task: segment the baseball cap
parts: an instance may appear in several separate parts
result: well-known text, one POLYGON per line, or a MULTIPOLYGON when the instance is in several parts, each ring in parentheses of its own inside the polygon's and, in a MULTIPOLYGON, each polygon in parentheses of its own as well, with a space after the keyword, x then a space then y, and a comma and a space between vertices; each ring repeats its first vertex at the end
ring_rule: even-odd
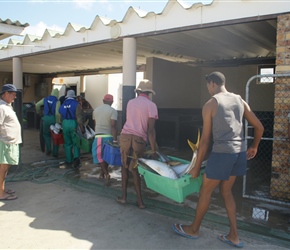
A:
POLYGON ((106 94, 103 99, 104 101, 113 102, 113 96, 109 94, 106 94))

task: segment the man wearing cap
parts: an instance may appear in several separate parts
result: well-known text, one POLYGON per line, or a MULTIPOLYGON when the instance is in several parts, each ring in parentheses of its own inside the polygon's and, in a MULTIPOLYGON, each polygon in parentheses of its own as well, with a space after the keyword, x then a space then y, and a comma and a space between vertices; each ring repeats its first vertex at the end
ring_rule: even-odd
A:
POLYGON ((64 138, 64 143, 65 155, 66 159, 65 164, 67 167, 71 167, 73 163, 73 168, 77 168, 81 167, 80 158, 80 148, 76 144, 75 135, 75 131, 79 125, 83 131, 81 106, 76 99, 75 90, 68 90, 64 103, 60 106, 59 111, 62 121, 62 126, 64 138))
POLYGON ((133 176, 134 185, 137 196, 137 205, 140 209, 145 208, 142 198, 141 193, 140 177, 137 168, 137 161, 139 157, 141 157, 145 149, 148 138, 151 148, 153 157, 156 158, 156 139, 155 122, 158 118, 158 112, 156 104, 151 101, 149 95, 155 93, 152 88, 152 82, 146 79, 143 79, 135 90, 138 96, 128 102, 126 112, 126 121, 121 132, 119 144, 122 158, 122 196, 117 198, 117 202, 124 204, 126 203, 127 195, 127 189, 129 170, 133 176))
MULTIPOLYGON (((42 121, 43 122, 42 131, 44 138, 45 141, 46 155, 50 155, 51 153, 51 141, 52 143, 51 137, 50 126, 55 124, 56 123, 60 123, 60 115, 58 111, 60 106, 60 101, 58 101, 59 91, 58 89, 53 89, 48 97, 42 99, 38 102, 35 105, 36 113, 39 114, 40 112, 40 107, 44 105, 42 121)), ((59 156, 58 155, 59 149, 58 145, 53 144, 53 148, 52 155, 55 157, 59 156)))
POLYGON ((5 84, 2 88, 0 95, 1 96, 0 103, 0 200, 14 200, 18 196, 14 195, 15 191, 7 189, 5 189, 5 179, 10 165, 18 165, 19 161, 19 144, 22 143, 21 130, 21 126, 11 104, 13 103, 16 98, 17 89, 14 85, 10 84, 5 84))
POLYGON ((236 204, 232 192, 232 188, 237 176, 242 176, 246 174, 246 161, 255 157, 264 129, 262 124, 241 96, 227 91, 225 85, 225 76, 220 72, 213 72, 206 77, 207 87, 209 93, 212 97, 203 107, 202 111, 203 121, 203 129, 196 160, 195 166, 190 172, 193 178, 199 177, 200 169, 204 158, 207 153, 212 135, 213 139, 212 151, 207 162, 203 179, 203 183, 201 187, 199 199, 194 220, 191 225, 173 224, 172 226, 175 232, 182 236, 192 239, 197 239, 199 234, 200 226, 210 204, 212 193, 218 185, 223 198, 227 213, 230 225, 229 234, 219 235, 218 239, 225 243, 239 248, 243 247, 243 242, 238 238, 236 215, 236 204), (244 117, 254 128, 254 138, 252 143, 248 149, 246 149, 246 143, 243 132, 243 121, 244 117))
POLYGON ((94 109, 92 114, 92 118, 94 121, 95 127, 95 131, 96 135, 93 143, 92 148, 93 164, 98 164, 99 163, 101 167, 101 171, 100 178, 105 178, 107 186, 109 183, 110 176, 108 172, 108 163, 102 159, 102 151, 104 143, 110 142, 117 143, 117 119, 118 115, 116 110, 111 106, 114 100, 112 95, 106 94, 103 99, 103 104, 94 109))

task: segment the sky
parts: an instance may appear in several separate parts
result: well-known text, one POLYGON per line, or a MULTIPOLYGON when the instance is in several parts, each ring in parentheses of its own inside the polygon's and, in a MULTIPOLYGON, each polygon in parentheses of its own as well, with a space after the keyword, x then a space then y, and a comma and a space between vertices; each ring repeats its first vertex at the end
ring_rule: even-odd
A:
MULTIPOLYGON (((28 34, 33 35, 42 36, 46 28, 63 32, 69 23, 82 25, 83 26, 90 27, 96 16, 105 17, 119 21, 122 21, 123 17, 130 6, 149 12, 161 13, 170 0, 88 0, 60 0, 56 1, 52 0, 0 0, 0 7, 1 13, 0 18, 3 20, 9 19, 13 22, 18 21, 23 24, 28 22, 29 26, 24 30, 23 35, 28 34)), ((196 2, 209 3, 213 0, 182 0, 181 2, 189 7, 196 2)), ((21 38, 14 37, 12 38, 22 40, 21 38)))

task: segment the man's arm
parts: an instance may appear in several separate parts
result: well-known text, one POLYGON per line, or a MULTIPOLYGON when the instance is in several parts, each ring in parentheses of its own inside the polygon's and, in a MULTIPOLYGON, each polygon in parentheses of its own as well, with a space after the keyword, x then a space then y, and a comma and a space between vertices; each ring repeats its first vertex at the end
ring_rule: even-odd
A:
POLYGON ((117 141, 117 121, 112 119, 111 120, 111 129, 114 142, 115 141, 117 141))
POLYGON ((247 159, 251 159, 255 157, 257 153, 258 147, 259 144, 261 139, 264 132, 264 128, 262 124, 251 109, 249 105, 243 100, 244 106, 244 116, 247 120, 254 128, 254 137, 253 141, 251 145, 247 150, 247 159))
POLYGON ((40 107, 44 105, 44 98, 42 99, 35 104, 35 109, 37 114, 41 113, 40 112, 40 107))
POLYGON ((151 148, 152 152, 155 153, 157 149, 156 146, 156 138, 155 123, 155 119, 153 118, 149 118, 148 123, 148 138, 151 148))

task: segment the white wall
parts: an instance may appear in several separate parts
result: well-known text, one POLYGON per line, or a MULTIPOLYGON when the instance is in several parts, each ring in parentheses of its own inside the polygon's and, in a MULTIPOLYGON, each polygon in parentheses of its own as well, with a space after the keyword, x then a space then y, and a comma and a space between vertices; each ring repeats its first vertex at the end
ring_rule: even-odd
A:
MULTIPOLYGON (((201 89, 201 105, 203 105, 210 97, 206 87, 205 75, 210 73, 214 71, 220 71, 225 75, 226 79, 226 87, 229 92, 233 92, 240 95, 244 100, 246 95, 246 85, 249 79, 253 76, 259 74, 258 69, 258 65, 246 65, 244 66, 229 67, 217 68, 202 68, 202 74, 203 78, 201 83, 203 83, 201 89)), ((251 82, 249 90, 249 97, 250 95, 249 103, 253 111, 274 111, 274 98, 275 84, 262 84, 257 85, 256 82, 251 82)))
POLYGON ((201 76, 201 71, 199 68, 195 68, 188 66, 171 62, 156 58, 148 58, 147 61, 146 72, 148 79, 152 80, 153 84, 153 88, 156 94, 152 99, 156 104, 158 108, 200 108, 200 90, 201 86, 200 82, 201 76))
MULTIPOLYGON (((110 94, 114 96, 114 102, 111 106, 120 112, 122 109, 122 73, 117 73, 119 74, 89 75, 84 77, 85 93, 85 97, 89 102, 93 108, 95 108, 103 103, 103 98, 105 94, 110 94)), ((76 95, 80 95, 80 77, 63 77, 61 78, 55 78, 52 80, 54 87, 59 89, 59 96, 64 95, 65 85, 72 86, 76 86, 77 90, 76 95)), ((136 87, 140 82, 144 77, 144 72, 136 72, 136 87)))
MULTIPOLYGON (((189 109, 201 109, 204 104, 210 97, 206 85, 205 76, 214 71, 221 71, 226 77, 226 87, 228 91, 241 95, 245 100, 245 94, 247 81, 253 76, 259 74, 258 69, 258 65, 250 65, 230 67, 210 68, 212 67, 196 68, 171 62, 156 58, 147 58, 146 72, 138 72, 136 78, 136 87, 143 78, 147 78, 153 82, 153 88, 157 95, 152 96, 152 100, 156 103, 158 108, 189 109)), ((101 75, 94 75, 86 76, 84 80, 85 84, 85 94, 86 98, 94 108, 102 104, 104 95, 108 93, 114 95, 114 102, 112 106, 118 111, 122 111, 122 73, 117 74, 101 75)), ((252 109, 256 111, 274 111, 274 84, 265 85, 261 92, 260 87, 253 83, 250 92, 250 104, 252 109)), ((66 77, 62 78, 54 78, 52 83, 60 83, 54 86, 60 88, 60 96, 64 94, 61 88, 64 85, 77 85, 77 91, 76 95, 80 95, 80 77, 66 77)))
MULTIPOLYGON (((114 102, 112 105, 112 107, 119 111, 123 110, 122 109, 122 73, 118 73, 120 74, 110 74, 108 77, 108 93, 114 96, 114 102)), ((144 78, 144 72, 137 72, 136 75, 136 86, 138 85, 140 81, 144 78)))
MULTIPOLYGON (((153 87, 156 93, 152 100, 157 104, 158 108, 176 108, 197 109, 201 108, 210 97, 206 85, 205 76, 214 71, 221 71, 226 77, 226 87, 228 91, 241 95, 245 100, 246 85, 248 80, 253 76, 259 74, 258 69, 258 65, 251 65, 227 67, 222 67, 214 68, 210 67, 196 68, 163 60, 156 58, 147 58, 146 75, 153 83, 153 87)), ((274 85, 269 84, 266 86, 257 85, 253 83, 250 89, 250 98, 249 102, 253 110, 258 111, 274 111, 274 85)))
POLYGON ((86 100, 88 100, 92 107, 95 108, 103 103, 103 99, 104 95, 108 93, 108 75, 89 75, 91 76, 86 76, 84 80, 85 84, 85 96, 86 100))

